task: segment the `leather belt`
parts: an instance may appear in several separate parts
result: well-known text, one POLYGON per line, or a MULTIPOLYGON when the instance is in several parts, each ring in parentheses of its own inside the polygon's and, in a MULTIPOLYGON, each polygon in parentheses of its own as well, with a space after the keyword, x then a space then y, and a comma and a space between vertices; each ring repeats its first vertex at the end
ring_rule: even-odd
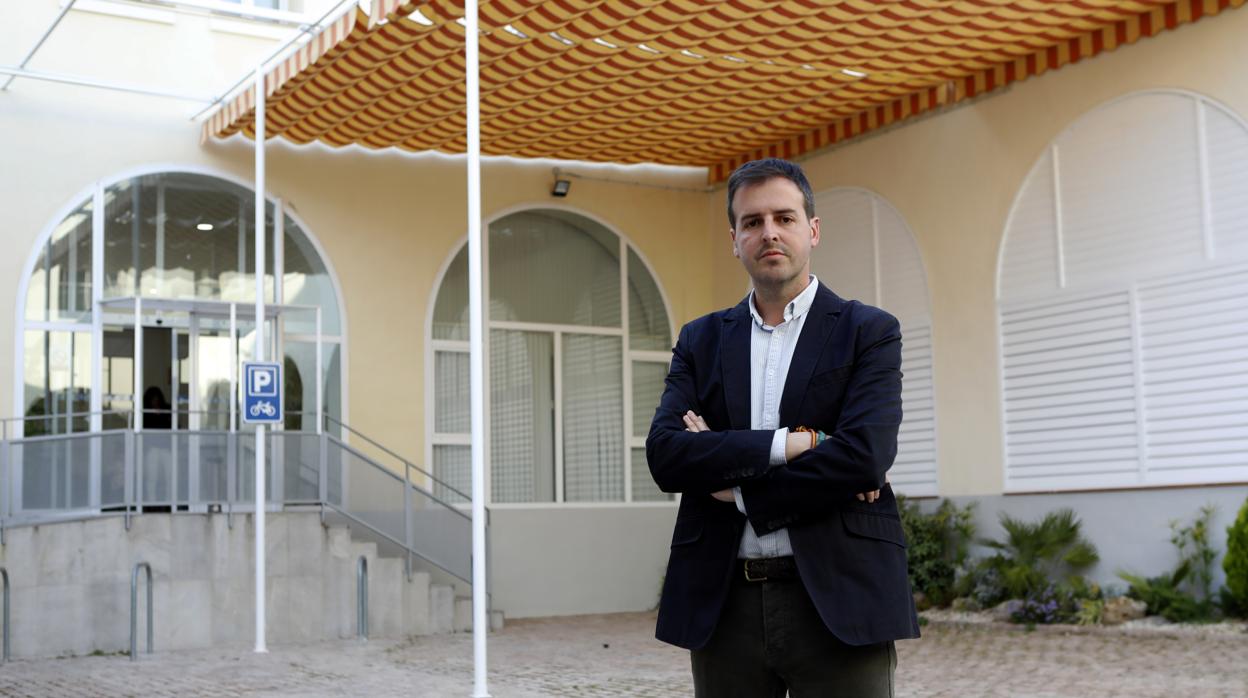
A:
POLYGON ((750 559, 738 560, 742 564, 744 581, 752 583, 794 581, 799 579, 798 572, 794 557, 790 556, 783 557, 750 559))

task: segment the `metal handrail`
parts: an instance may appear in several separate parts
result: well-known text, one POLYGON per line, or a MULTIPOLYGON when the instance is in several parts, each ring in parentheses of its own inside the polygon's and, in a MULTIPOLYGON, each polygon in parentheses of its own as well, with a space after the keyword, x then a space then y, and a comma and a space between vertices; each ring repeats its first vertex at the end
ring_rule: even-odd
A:
MULTIPOLYGON (((385 475, 403 483, 404 479, 390 469, 386 468, 359 450, 330 435, 326 435, 329 441, 349 453, 378 469, 385 475)), ((430 499, 446 508, 455 512, 465 519, 471 519, 471 515, 463 511, 449 502, 444 501, 431 493, 422 489, 421 492, 430 499)), ((458 491, 446 486, 457 493, 458 491)))
POLYGON ((357 633, 362 641, 367 641, 369 633, 368 626, 368 566, 366 556, 362 555, 357 560, 357 633))
POLYGON ((327 422, 337 425, 353 435, 362 439, 371 446, 403 463, 408 468, 415 469, 433 482, 442 486, 467 500, 471 500, 470 496, 438 478, 431 473, 412 463, 400 455, 330 415, 326 413, 325 418, 327 422))
POLYGON ((130 655, 131 661, 137 661, 137 607, 138 603, 137 588, 140 569, 146 570, 147 588, 147 654, 153 654, 153 611, 152 572, 150 564, 146 562, 140 562, 135 565, 132 573, 131 586, 130 635, 130 655))
POLYGON ((87 417, 95 415, 129 415, 133 413, 133 409, 126 409, 124 410, 106 410, 49 414, 35 415, 28 415, 12 417, 0 417, 0 422, 6 423, 15 422, 33 421, 53 419, 60 419, 82 417, 87 417))
POLYGON ((346 511, 342 508, 331 503, 326 502, 324 506, 329 510, 345 518, 352 523, 363 527, 387 541, 408 551, 412 554, 448 574, 471 585, 472 581, 470 577, 466 577, 448 568, 444 565, 411 548, 403 541, 397 539, 373 525, 346 511))
POLYGON ((3 584, 3 661, 8 662, 10 658, 10 582, 8 573, 6 568, 0 566, 0 578, 3 584))

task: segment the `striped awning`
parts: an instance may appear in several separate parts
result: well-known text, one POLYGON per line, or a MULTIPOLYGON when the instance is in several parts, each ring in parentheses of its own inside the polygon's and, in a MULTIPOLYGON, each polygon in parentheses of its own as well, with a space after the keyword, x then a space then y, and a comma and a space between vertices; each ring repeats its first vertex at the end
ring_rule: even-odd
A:
MULTIPOLYGON (((1243 0, 595 0, 481 0, 481 75, 482 153, 624 163, 645 162, 709 167, 710 181, 721 181, 739 163, 764 155, 795 157, 922 113, 964 100, 1243 4, 1243 0)), ((466 149, 463 3, 454 1, 361 0, 359 4, 275 69, 267 79, 266 133, 296 142, 456 153, 466 149)), ((204 138, 254 133, 254 94, 248 90, 224 105, 204 123, 204 138)))

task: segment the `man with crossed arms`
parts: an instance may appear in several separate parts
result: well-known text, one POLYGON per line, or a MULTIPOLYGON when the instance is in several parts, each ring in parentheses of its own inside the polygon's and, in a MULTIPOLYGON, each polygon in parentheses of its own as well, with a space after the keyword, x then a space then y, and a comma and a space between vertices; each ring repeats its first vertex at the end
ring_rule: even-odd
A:
POLYGON ((646 446, 652 476, 663 491, 682 493, 661 600, 656 636, 661 640, 690 649, 696 696, 703 698, 803 698, 892 696, 896 656, 893 640, 919 637, 917 619, 907 576, 904 535, 886 472, 894 461, 901 416, 900 328, 895 318, 880 309, 839 298, 810 274, 810 252, 821 240, 811 189, 800 167, 784 160, 768 159, 743 164, 728 180, 728 211, 733 252, 752 279, 754 290, 737 306, 699 318, 682 328, 646 446))

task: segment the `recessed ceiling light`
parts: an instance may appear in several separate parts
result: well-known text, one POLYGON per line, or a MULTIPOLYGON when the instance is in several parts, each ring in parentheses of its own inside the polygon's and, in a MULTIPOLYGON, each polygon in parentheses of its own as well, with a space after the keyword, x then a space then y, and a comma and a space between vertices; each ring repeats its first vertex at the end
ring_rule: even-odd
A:
POLYGON ((687 49, 681 51, 681 54, 689 57, 699 59, 704 58, 704 56, 693 52, 687 49))
POLYGON ((594 42, 600 45, 613 49, 618 48, 618 46, 609 42, 608 42, 601 38, 595 38, 594 42))
POLYGON ((575 44, 575 42, 562 36, 556 32, 551 32, 550 36, 556 40, 566 45, 570 46, 575 44))
POLYGON ((662 52, 650 47, 644 44, 639 44, 638 47, 640 49, 647 52, 657 54, 662 52))
POLYGON ((530 38, 525 34, 511 25, 507 23, 503 28, 506 32, 520 38, 525 39, 530 38))
POLYGON ((841 72, 846 75, 859 78, 864 77, 868 74, 867 73, 851 69, 845 68, 841 72))
POLYGON ((214 229, 213 224, 209 223, 201 223, 196 226, 198 230, 203 231, 210 231, 214 229))

